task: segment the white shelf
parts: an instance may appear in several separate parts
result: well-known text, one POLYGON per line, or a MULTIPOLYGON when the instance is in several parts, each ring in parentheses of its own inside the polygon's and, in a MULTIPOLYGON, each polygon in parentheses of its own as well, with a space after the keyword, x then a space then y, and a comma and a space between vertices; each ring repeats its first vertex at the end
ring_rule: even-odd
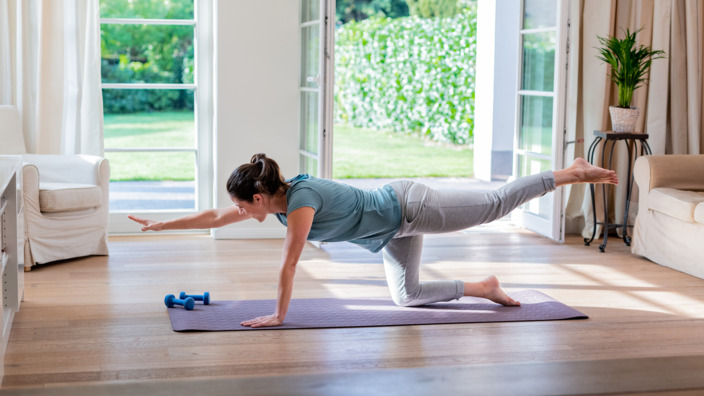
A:
POLYGON ((9 337, 15 313, 19 310, 23 284, 20 280, 24 274, 19 272, 19 257, 20 251, 19 238, 22 233, 19 229, 18 216, 18 175, 22 162, 20 156, 14 156, 0 155, 0 241, 2 268, 2 283, 0 287, 0 298, 2 310, 2 321, 0 328, 2 337, 0 341, 0 377, 5 370, 2 362, 9 337))

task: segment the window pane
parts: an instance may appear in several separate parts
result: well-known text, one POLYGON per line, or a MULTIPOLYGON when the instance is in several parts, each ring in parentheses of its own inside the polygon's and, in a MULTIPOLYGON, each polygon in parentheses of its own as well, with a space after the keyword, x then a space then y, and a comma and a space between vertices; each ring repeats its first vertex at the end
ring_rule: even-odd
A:
POLYGON ((557 5, 556 0, 524 0, 524 29, 528 29, 552 27, 556 27, 556 17, 557 5))
POLYGON ((100 18, 122 18, 145 19, 194 19, 194 0, 100 0, 100 18))
POLYGON ((306 22, 314 20, 319 19, 320 9, 319 4, 320 6, 320 0, 301 0, 301 8, 302 6, 301 14, 302 22, 306 22))
POLYGON ((318 161, 315 159, 301 154, 300 159, 301 168, 300 171, 302 173, 306 173, 317 178, 318 174, 318 161))
POLYGON ((315 88, 319 87, 319 82, 310 79, 320 78, 319 45, 320 43, 319 28, 318 24, 306 27, 302 29, 302 43, 301 48, 302 52, 301 56, 302 62, 300 87, 311 87, 315 88))
POLYGON ((319 94, 315 92, 309 92, 303 91, 301 94, 301 144, 300 148, 314 154, 318 154, 319 126, 319 115, 318 106, 319 94))
POLYGON ((105 157, 109 160, 111 168, 110 183, 110 211, 125 210, 163 210, 188 209, 192 210, 196 208, 195 196, 195 152, 106 152, 105 157))
POLYGON ((195 210, 195 181, 110 181, 110 200, 109 205, 110 211, 144 211, 167 210, 195 210))
POLYGON ((193 105, 193 90, 137 90, 103 89, 104 115, 104 147, 109 148, 146 148, 165 147, 196 148, 196 136, 193 105))
POLYGON ((195 180, 195 152, 106 152, 105 155, 108 159, 110 163, 111 173, 110 177, 111 181, 162 181, 166 180, 175 181, 188 181, 195 180))
POLYGON ((527 34, 523 36, 523 66, 522 89, 549 92, 554 92, 555 52, 555 32, 546 32, 544 33, 537 33, 527 34))
POLYGON ((101 24, 101 65, 102 83, 194 83, 194 26, 133 25, 101 24))
MULTIPOLYGON (((518 173, 519 177, 537 174, 543 171, 550 170, 551 166, 551 161, 549 160, 534 158, 530 156, 520 155, 517 156, 518 164, 518 173)), ((534 199, 522 205, 521 209, 528 211, 546 219, 550 218, 552 207, 553 194, 549 193, 537 199, 534 199)))
POLYGON ((519 144, 520 149, 536 153, 549 155, 552 151, 552 133, 553 111, 553 97, 522 96, 521 101, 521 124, 519 144))

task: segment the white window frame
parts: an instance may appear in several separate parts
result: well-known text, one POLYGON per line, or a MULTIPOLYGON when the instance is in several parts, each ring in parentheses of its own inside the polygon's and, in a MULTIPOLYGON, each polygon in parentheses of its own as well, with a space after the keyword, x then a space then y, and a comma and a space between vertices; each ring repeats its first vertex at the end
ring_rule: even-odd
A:
MULTIPOLYGON (((213 1, 208 0, 194 0, 194 18, 185 20, 175 19, 139 19, 117 18, 100 18, 100 24, 182 25, 194 27, 194 64, 195 72, 193 84, 106 83, 102 83, 100 88, 111 89, 192 89, 194 93, 194 110, 196 141, 194 147, 156 148, 106 148, 104 152, 194 152, 196 159, 196 173, 195 177, 196 203, 194 209, 180 210, 129 211, 130 214, 155 220, 165 220, 173 218, 175 214, 184 215, 213 207, 214 194, 213 133, 214 91, 213 87, 214 33, 213 19, 214 11, 213 1)), ((125 211, 110 211, 109 231, 110 235, 141 233, 140 226, 127 218, 125 211)), ((185 230, 183 231, 169 231, 169 233, 206 233, 210 230, 185 230)))
MULTIPOLYGON (((301 21, 303 15, 299 15, 300 29, 318 26, 319 32, 319 52, 318 56, 319 68, 319 76, 306 76, 307 80, 317 83, 318 87, 299 86, 299 97, 301 92, 313 92, 318 94, 318 130, 317 153, 312 153, 299 146, 299 170, 302 174, 307 172, 304 162, 310 159, 317 162, 317 172, 314 176, 328 179, 332 178, 333 111, 334 102, 334 36, 335 4, 334 0, 310 0, 311 2, 317 1, 320 12, 318 19, 307 21, 301 21)), ((302 122, 305 116, 301 111, 302 107, 299 107, 299 134, 306 134, 302 122)), ((308 0, 299 0, 299 12, 303 9, 302 4, 308 0)), ((301 33, 301 49, 303 46, 304 37, 301 33)), ((301 57, 305 56, 300 50, 301 57)), ((304 106, 301 101, 300 106, 304 106)))

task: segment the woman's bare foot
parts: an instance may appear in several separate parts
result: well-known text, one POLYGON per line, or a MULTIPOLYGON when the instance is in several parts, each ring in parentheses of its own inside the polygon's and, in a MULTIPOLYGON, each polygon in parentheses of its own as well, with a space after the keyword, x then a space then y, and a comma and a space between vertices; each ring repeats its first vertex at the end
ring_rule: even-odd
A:
POLYGON ((493 274, 480 282, 469 283, 465 283, 465 296, 469 296, 485 298, 502 305, 507 306, 520 306, 520 303, 507 295, 500 287, 498 279, 493 274))
POLYGON ((571 166, 565 169, 553 172, 555 178, 556 186, 580 183, 599 183, 618 184, 618 177, 615 171, 602 168, 593 165, 582 158, 577 158, 571 166))

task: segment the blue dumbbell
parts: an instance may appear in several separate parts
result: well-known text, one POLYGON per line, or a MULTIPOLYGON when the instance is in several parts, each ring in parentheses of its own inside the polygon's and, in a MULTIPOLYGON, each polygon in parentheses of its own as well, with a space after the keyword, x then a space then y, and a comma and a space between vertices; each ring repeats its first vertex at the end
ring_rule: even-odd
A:
POLYGON ((204 305, 209 305, 210 301, 210 293, 206 292, 202 295, 190 295, 186 294, 183 290, 180 294, 180 299, 191 298, 192 298, 196 301, 203 301, 204 305))
POLYGON ((179 305, 183 306, 187 310, 193 310, 195 304, 195 300, 189 297, 184 299, 178 299, 172 294, 166 296, 164 300, 165 304, 168 308, 172 308, 175 305, 179 305))

